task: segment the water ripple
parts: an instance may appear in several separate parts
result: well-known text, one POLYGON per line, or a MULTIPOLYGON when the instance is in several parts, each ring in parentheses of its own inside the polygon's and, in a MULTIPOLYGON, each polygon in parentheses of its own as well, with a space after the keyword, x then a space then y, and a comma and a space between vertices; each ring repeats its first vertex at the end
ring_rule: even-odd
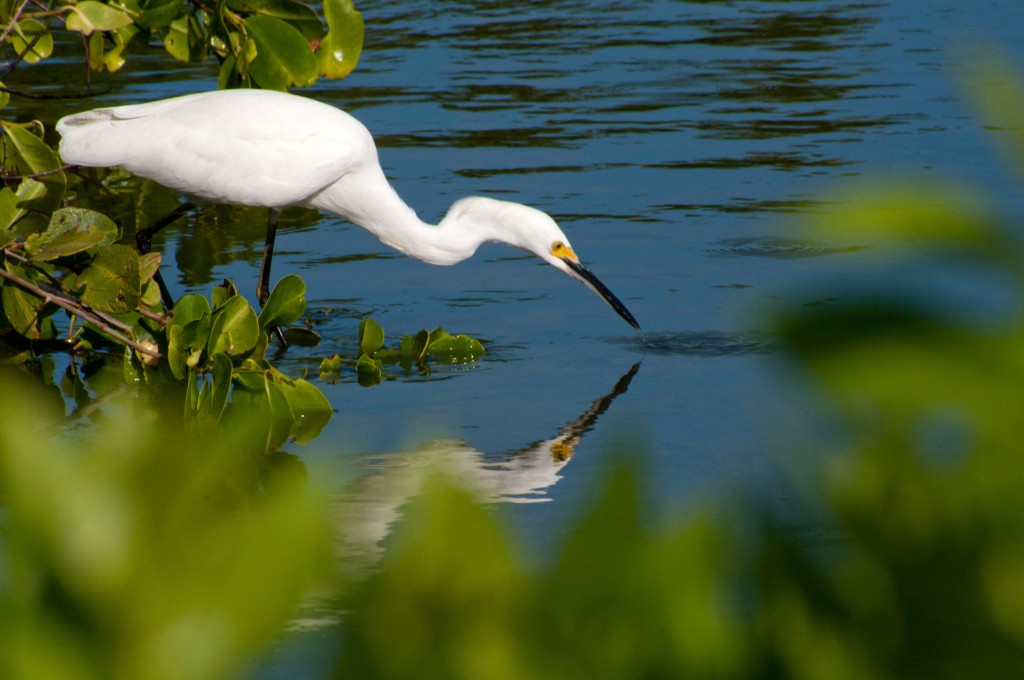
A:
POLYGON ((774 350, 777 345, 775 338, 762 333, 735 333, 715 331, 661 331, 638 336, 615 339, 611 342, 625 345, 645 355, 677 355, 715 357, 762 353, 774 350))
POLYGON ((765 257, 783 259, 814 257, 848 253, 861 250, 863 246, 850 245, 846 246, 817 244, 801 242, 787 239, 762 237, 747 237, 720 241, 716 246, 706 249, 709 255, 721 257, 765 257))

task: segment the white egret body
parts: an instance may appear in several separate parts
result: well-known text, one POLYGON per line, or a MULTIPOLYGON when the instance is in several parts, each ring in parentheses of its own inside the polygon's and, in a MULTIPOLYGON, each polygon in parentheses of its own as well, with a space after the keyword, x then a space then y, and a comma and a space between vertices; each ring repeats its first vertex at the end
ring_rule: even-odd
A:
POLYGON ((482 243, 496 240, 528 251, 590 287, 633 327, 640 327, 622 303, 582 265, 563 232, 548 214, 526 205, 474 196, 457 201, 437 226, 426 224, 401 200, 384 175, 371 134, 357 119, 334 107, 296 95, 262 90, 223 90, 177 97, 143 104, 99 109, 63 117, 58 123, 61 157, 66 163, 90 167, 122 166, 132 173, 160 183, 187 196, 212 202, 271 208, 259 294, 261 303, 266 301, 270 260, 278 212, 286 206, 303 206, 336 213, 373 233, 384 243, 409 256, 435 265, 451 265, 471 257, 482 243))

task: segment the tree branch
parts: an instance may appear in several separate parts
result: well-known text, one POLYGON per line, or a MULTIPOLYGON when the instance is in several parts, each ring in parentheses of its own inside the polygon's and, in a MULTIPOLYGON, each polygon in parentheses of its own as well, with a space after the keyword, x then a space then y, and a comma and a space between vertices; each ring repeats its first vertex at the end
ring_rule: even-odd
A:
POLYGON ((151 347, 146 346, 116 330, 115 326, 126 327, 123 323, 76 301, 54 291, 50 291, 34 284, 0 267, 0 277, 31 293, 42 300, 44 304, 51 303, 78 317, 94 325, 103 332, 118 341, 149 357, 159 359, 162 355, 151 347))

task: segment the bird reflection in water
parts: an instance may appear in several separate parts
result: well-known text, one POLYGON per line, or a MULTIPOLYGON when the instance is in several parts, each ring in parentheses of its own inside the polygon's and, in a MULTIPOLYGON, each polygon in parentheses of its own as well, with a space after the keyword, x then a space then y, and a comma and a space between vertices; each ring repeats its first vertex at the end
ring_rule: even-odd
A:
POLYGON ((368 474, 357 481, 336 499, 339 524, 343 526, 341 552, 351 566, 369 566, 376 562, 383 552, 383 542, 402 515, 403 508, 419 493, 427 477, 439 472, 473 492, 480 502, 540 502, 552 500, 547 492, 562 478, 562 470, 574 456, 574 450, 584 435, 593 430, 599 417, 607 411, 615 399, 626 392, 640 365, 637 361, 617 382, 609 393, 596 399, 583 413, 561 426, 554 437, 534 442, 522 448, 498 454, 482 452, 461 441, 448 439, 438 440, 414 451, 377 456, 363 461, 368 474))

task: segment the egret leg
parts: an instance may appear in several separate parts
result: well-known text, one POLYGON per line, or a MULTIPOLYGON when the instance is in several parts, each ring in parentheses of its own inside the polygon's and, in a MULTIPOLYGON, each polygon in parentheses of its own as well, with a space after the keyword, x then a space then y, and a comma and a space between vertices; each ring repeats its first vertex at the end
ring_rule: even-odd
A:
MULTIPOLYGON (((261 306, 265 306, 270 294, 270 272, 278 222, 281 213, 280 209, 272 208, 269 211, 263 257, 262 264, 257 286, 257 298, 261 306)), ((288 344, 280 327, 274 327, 274 332, 280 344, 282 349, 287 348, 288 344)))
MULTIPOLYGON (((151 252, 151 242, 154 235, 168 225, 185 215, 196 207, 193 203, 186 201, 178 206, 168 214, 156 220, 146 227, 137 231, 136 236, 137 249, 144 254, 151 252)), ((158 269, 153 278, 158 286, 165 309, 173 309, 174 301, 158 269)))

